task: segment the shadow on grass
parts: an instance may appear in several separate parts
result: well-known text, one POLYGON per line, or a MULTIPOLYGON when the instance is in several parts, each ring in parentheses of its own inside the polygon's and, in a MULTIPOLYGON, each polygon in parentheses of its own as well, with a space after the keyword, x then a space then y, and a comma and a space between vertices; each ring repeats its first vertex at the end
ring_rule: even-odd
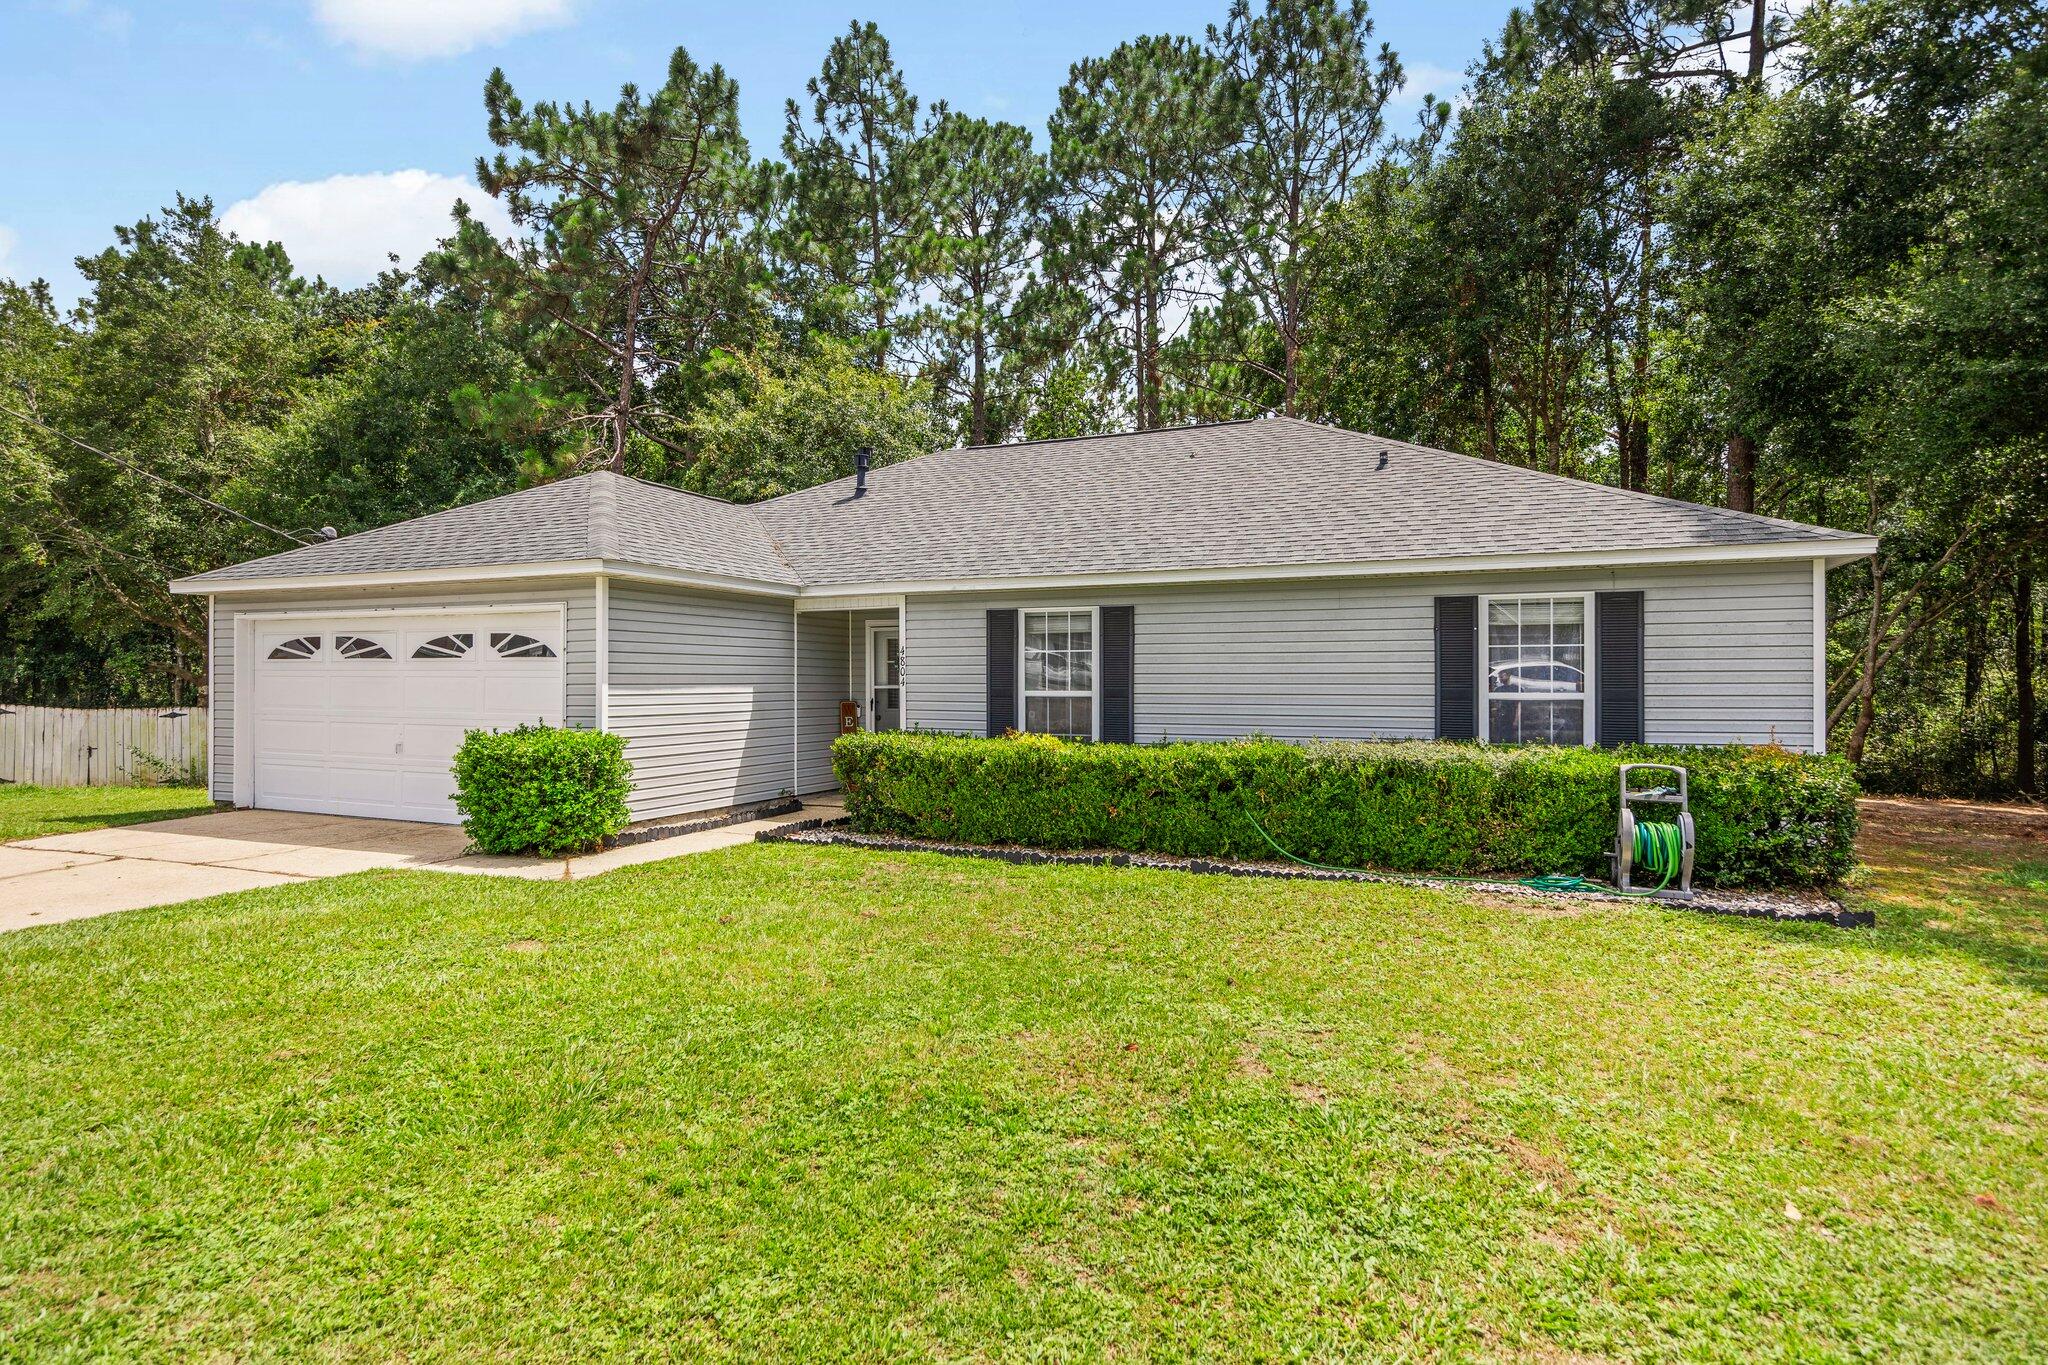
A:
POLYGON ((2037 808, 1883 798, 1862 804, 1863 829, 1858 846, 1864 865, 1856 882, 1843 893, 1844 904, 1876 913, 1875 928, 1839 930, 1747 922, 1749 930, 1850 951, 1875 952, 1902 958, 1964 957, 2031 991, 2048 995, 2048 845, 2048 812, 2037 808))

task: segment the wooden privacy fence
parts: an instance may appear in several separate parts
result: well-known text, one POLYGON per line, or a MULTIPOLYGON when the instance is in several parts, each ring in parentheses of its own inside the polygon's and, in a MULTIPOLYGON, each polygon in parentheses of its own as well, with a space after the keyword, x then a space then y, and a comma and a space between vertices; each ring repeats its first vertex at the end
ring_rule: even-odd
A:
POLYGON ((123 785, 205 779, 209 714, 205 707, 170 706, 132 709, 68 709, 0 704, 0 781, 49 786, 123 785))

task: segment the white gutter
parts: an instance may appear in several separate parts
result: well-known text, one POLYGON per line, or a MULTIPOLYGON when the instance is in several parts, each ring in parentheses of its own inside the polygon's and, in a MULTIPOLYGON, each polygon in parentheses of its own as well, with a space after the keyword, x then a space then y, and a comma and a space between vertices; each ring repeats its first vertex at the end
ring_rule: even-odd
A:
POLYGON ((286 591, 309 594, 328 590, 505 582, 541 578, 606 576, 628 580, 791 599, 798 595, 797 586, 705 572, 694 572, 601 559, 586 559, 472 566, 449 566, 417 569, 219 579, 201 576, 175 580, 169 585, 172 593, 189 595, 210 594, 227 595, 286 591))
POLYGON ((607 575, 615 578, 795 600, 803 610, 844 610, 850 597, 897 599, 906 594, 992 592, 1229 582, 1275 581, 1679 565, 1823 560, 1831 568, 1877 552, 1876 537, 1857 537, 1735 545, 1416 557, 1343 562, 1264 564, 1173 569, 964 577, 940 577, 855 582, 807 587, 600 559, 236 579, 189 578, 172 581, 171 590, 179 594, 316 593, 324 590, 501 582, 550 577, 607 575))
POLYGON ((1114 572, 866 581, 807 587, 797 597, 802 610, 843 609, 849 598, 899 599, 906 594, 1014 591, 1226 582, 1271 581, 1700 564, 1813 561, 1819 549, 1830 567, 1875 553, 1879 541, 1861 535, 1830 540, 1699 547, 1531 552, 1506 554, 1423 557, 1346 562, 1231 566, 1114 572))

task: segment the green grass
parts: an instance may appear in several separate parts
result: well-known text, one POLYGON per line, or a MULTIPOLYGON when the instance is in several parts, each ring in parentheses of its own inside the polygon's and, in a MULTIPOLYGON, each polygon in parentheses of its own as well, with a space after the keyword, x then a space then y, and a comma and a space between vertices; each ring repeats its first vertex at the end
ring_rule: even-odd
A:
POLYGON ((369 874, 0 935, 0 1356, 909 1358, 2044 1358, 2048 1346, 2048 958, 2039 897, 1997 879, 2041 847, 2017 837, 1959 849, 1874 827, 1876 931, 1786 927, 1637 906, 1593 909, 1378 886, 1326 886, 754 845, 561 886, 416 872, 369 874))
POLYGON ((162 786, 48 787, 0 784, 0 843, 43 836, 203 813, 214 808, 202 787, 162 786))

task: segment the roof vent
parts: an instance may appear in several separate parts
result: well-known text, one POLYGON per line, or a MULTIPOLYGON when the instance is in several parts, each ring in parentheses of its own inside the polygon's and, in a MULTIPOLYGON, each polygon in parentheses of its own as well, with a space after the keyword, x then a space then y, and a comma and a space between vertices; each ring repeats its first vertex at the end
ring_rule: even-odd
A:
POLYGON ((1379 453, 1379 457, 1376 467, 1376 471, 1383 471, 1388 467, 1389 461, 1389 451, 1383 448, 1379 453))
POLYGON ((856 487, 853 494, 856 498, 864 496, 867 490, 867 480, 871 465, 872 453, 868 447, 856 449, 855 456, 856 487))

